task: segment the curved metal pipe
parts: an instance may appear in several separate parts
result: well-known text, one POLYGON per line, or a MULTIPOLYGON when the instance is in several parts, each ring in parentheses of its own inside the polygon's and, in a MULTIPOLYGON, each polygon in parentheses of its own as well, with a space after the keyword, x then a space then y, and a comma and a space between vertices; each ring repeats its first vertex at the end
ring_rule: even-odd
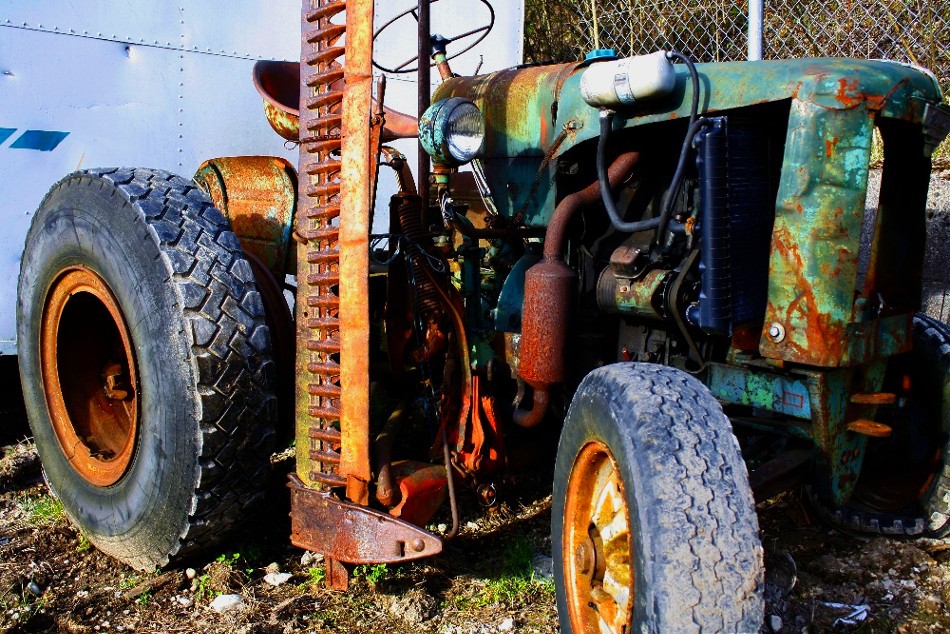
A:
POLYGON ((518 425, 524 428, 532 428, 539 424, 543 419, 550 405, 550 396, 548 390, 535 388, 533 394, 533 405, 532 410, 516 409, 513 414, 513 421, 518 425))
MULTIPOLYGON (((549 407, 550 399, 549 388, 564 381, 565 367, 564 353, 569 305, 576 286, 576 273, 565 264, 563 254, 567 228, 571 220, 580 209, 593 203, 600 198, 600 180, 595 180, 591 185, 562 199, 555 210, 547 229, 542 260, 526 272, 519 376, 534 389, 534 403, 531 410, 515 409, 512 420, 521 427, 533 427, 542 421, 549 407)), ((611 190, 629 177, 640 156, 639 152, 629 151, 619 155, 608 169, 607 178, 611 190)))
MULTIPOLYGON (((549 224, 545 237, 543 253, 544 259, 552 259, 563 260, 562 253, 566 230, 570 221, 578 210, 593 203, 600 198, 600 180, 598 179, 584 189, 566 196, 557 206, 549 224)), ((638 162, 640 158, 640 153, 636 151, 629 151, 620 154, 608 168, 607 173, 610 190, 614 189, 622 182, 628 178, 633 168, 638 162)))
POLYGON ((373 444, 373 469, 377 474, 377 480, 376 499, 385 506, 390 507, 399 502, 400 493, 392 473, 392 453, 398 432, 406 413, 409 404, 401 400, 389 417, 382 431, 376 438, 373 444))

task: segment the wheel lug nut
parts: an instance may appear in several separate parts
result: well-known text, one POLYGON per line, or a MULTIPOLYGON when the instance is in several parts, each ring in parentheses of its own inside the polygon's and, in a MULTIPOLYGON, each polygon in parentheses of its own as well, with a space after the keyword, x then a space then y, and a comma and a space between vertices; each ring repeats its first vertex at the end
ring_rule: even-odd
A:
POLYGON ((584 543, 577 546, 574 555, 575 563, 580 573, 584 574, 588 574, 594 570, 594 556, 589 544, 584 543))

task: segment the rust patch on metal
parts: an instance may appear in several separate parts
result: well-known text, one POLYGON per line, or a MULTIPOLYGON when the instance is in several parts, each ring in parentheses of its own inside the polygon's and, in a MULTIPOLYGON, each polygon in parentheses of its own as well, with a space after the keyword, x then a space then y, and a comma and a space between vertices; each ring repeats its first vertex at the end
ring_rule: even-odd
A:
MULTIPOLYGON (((299 125, 300 68, 299 62, 275 61, 260 61, 255 64, 253 74, 254 86, 263 98, 265 115, 272 128, 283 138, 296 143, 300 140, 299 125)), ((384 108, 386 123, 383 129, 382 139, 388 141, 403 138, 412 138, 418 136, 418 123, 417 118, 388 108, 384 108)), ((342 89, 342 83, 337 78, 334 89, 338 91, 342 89)))
POLYGON ((871 437, 880 438, 885 438, 891 436, 892 432, 892 428, 888 425, 870 420, 860 419, 848 423, 847 426, 848 431, 871 437))
POLYGON ((347 478, 347 495, 353 502, 368 504, 368 484, 371 480, 369 428, 369 231, 371 180, 375 172, 376 148, 372 146, 369 123, 372 112, 373 1, 369 0, 348 0, 346 15, 346 51, 342 119, 340 214, 339 221, 340 373, 347 378, 340 399, 342 444, 339 472, 347 478))
POLYGON ((296 198, 296 173, 291 164, 282 158, 259 156, 243 156, 211 159, 202 164, 193 179, 206 190, 217 208, 227 217, 245 252, 255 255, 275 277, 282 279, 285 272, 294 270, 288 257, 296 198))
POLYGON ((63 454, 76 472, 88 483, 100 487, 114 485, 126 472, 136 450, 139 418, 139 399, 136 361, 129 331, 118 303, 105 281, 89 268, 74 266, 63 270, 47 292, 40 330, 40 369, 53 430, 63 454))
POLYGON ((337 591, 345 591, 348 589, 349 575, 348 571, 343 563, 331 557, 325 558, 326 578, 326 584, 329 589, 337 591))
POLYGON ((878 392, 876 393, 860 393, 852 394, 849 401, 853 404, 866 405, 893 405, 897 403, 897 395, 893 393, 888 393, 878 392))
POLYGON ((442 551, 442 542, 438 537, 408 522, 374 510, 335 498, 332 494, 312 490, 292 474, 290 484, 292 503, 292 544, 324 555, 329 558, 350 564, 398 563, 435 555, 442 551))

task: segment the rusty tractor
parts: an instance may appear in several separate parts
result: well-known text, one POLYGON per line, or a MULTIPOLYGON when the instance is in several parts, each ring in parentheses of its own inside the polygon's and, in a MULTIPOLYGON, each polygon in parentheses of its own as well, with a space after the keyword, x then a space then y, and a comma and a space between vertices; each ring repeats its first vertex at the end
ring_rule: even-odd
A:
POLYGON ((450 56, 491 29, 491 22, 451 38, 430 34, 428 1, 420 2, 398 18, 418 21, 418 56, 386 71, 418 73, 419 117, 391 111, 373 64, 374 2, 367 0, 305 0, 300 63, 260 63, 253 77, 275 131, 300 147, 297 166, 270 156, 209 159, 192 180, 149 168, 90 169, 68 175, 46 195, 30 230, 19 282, 20 364, 30 419, 49 484, 76 523, 100 549, 140 569, 164 564, 212 544, 258 500, 274 443, 296 440, 296 468, 290 479, 293 544, 325 554, 330 588, 346 589, 350 564, 401 562, 434 555, 459 531, 458 496, 467 491, 487 507, 496 503, 508 475, 526 455, 554 462, 553 541, 559 618, 564 632, 756 631, 763 617, 763 558, 754 503, 801 484, 827 519, 850 530, 897 535, 942 535, 950 532, 950 327, 918 313, 931 151, 948 134, 950 115, 933 74, 888 61, 826 59, 700 64, 675 51, 625 58, 601 50, 576 63, 525 66, 468 78, 452 73, 450 56), (371 233, 382 168, 395 174, 398 190, 388 199, 388 232, 371 233), (866 194, 874 135, 883 143, 883 176, 876 202, 866 194), (414 136, 424 150, 415 171, 391 141, 414 136), (452 525, 438 535, 427 524, 447 502, 452 525), (557 449, 545 454, 545 437, 561 430, 557 449), (431 91, 430 60, 442 81, 431 91))

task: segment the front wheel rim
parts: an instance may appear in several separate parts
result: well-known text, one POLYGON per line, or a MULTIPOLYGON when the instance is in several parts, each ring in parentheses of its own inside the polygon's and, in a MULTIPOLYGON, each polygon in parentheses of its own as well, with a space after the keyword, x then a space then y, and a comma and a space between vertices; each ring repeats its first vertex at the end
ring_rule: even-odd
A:
POLYGON ((73 266, 61 271, 47 292, 42 318, 40 337, 41 374, 53 431, 63 455, 79 476, 94 486, 104 487, 116 484, 127 472, 134 456, 139 425, 139 395, 136 362, 125 318, 113 294, 103 279, 85 266, 73 266))
POLYGON ((619 466, 607 446, 599 441, 591 441, 582 447, 571 469, 566 493, 562 555, 564 566, 564 587, 572 630, 579 633, 595 632, 617 634, 630 631, 633 611, 634 574, 631 557, 633 538, 630 528, 629 512, 619 466))

